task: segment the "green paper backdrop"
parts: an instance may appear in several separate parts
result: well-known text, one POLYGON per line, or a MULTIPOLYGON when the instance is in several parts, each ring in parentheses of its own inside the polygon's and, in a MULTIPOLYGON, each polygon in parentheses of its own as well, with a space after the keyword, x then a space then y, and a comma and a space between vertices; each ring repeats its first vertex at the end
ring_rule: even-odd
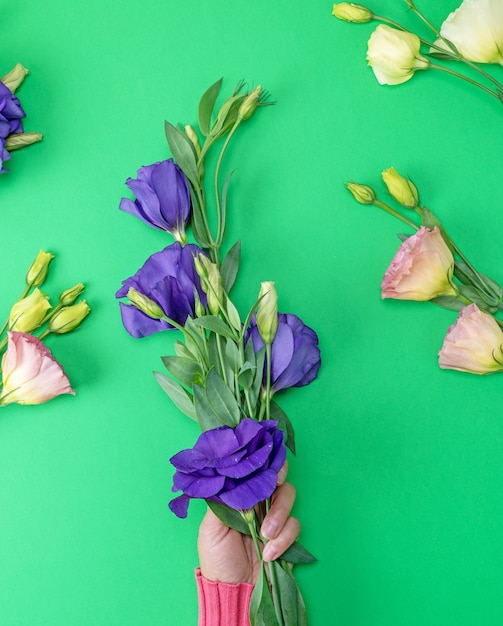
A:
MULTIPOLYGON (((228 241, 242 240, 243 263, 233 298, 243 310, 255 299, 261 280, 276 280, 281 311, 296 313, 319 333, 323 362, 319 377, 310 387, 289 392, 280 401, 296 427, 298 456, 290 459, 289 477, 299 490, 295 513, 301 519, 303 544, 319 558, 318 564, 297 569, 312 626, 499 626, 503 620, 503 523, 501 376, 481 377, 439 370, 436 355, 455 314, 429 304, 380 300, 379 282, 406 229, 378 209, 356 204, 343 186, 350 179, 383 189, 379 173, 392 165, 415 180, 424 202, 442 218, 453 238, 480 270, 501 281, 501 184, 502 106, 481 92, 432 70, 399 87, 380 87, 365 62, 366 42, 375 25, 349 25, 332 18, 330 2, 189 0, 1 2, 0 75, 20 60, 31 72, 18 94, 27 112, 26 130, 44 132, 44 142, 13 154, 8 175, 0 176, 2 316, 21 292, 25 273, 40 247, 56 254, 46 290, 53 295, 83 280, 93 313, 77 333, 47 340, 78 392, 40 407, 7 407, 0 414, 0 625, 5 626, 155 626, 196 624, 197 612, 193 569, 197 564, 196 533, 205 505, 194 503, 185 522, 168 511, 172 473, 169 457, 194 443, 198 428, 173 407, 152 376, 162 354, 172 354, 172 333, 134 341, 123 329, 113 293, 152 254, 170 243, 169 238, 117 209, 126 181, 140 166, 168 157, 163 122, 197 123, 197 101, 206 87, 223 75, 226 94, 240 78, 269 89, 277 105, 260 111, 242 129, 224 164, 225 171, 237 168, 231 187, 228 241)), ((397 0, 374 0, 373 9, 427 33, 397 0)), ((420 5, 437 25, 458 5, 458 0, 423 1, 420 5)))

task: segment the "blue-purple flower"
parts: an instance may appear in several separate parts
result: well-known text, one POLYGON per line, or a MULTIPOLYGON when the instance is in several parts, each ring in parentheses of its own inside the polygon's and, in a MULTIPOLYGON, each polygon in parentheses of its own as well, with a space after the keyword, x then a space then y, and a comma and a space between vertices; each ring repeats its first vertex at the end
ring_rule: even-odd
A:
POLYGON ((276 421, 266 420, 259 422, 246 417, 234 429, 224 426, 202 433, 193 448, 181 451, 170 459, 176 470, 173 481, 173 492, 183 491, 182 495, 172 500, 169 504, 170 509, 179 517, 186 518, 190 498, 200 498, 225 504, 237 510, 249 509, 271 496, 277 485, 278 473, 285 461, 286 453, 282 431, 278 429, 276 421))
MULTIPOLYGON (((292 387, 299 387, 307 385, 315 379, 321 364, 320 353, 318 346, 318 337, 314 330, 304 324, 301 319, 293 314, 278 314, 278 328, 273 342, 271 346, 271 376, 272 380, 271 393, 292 387)), ((264 345, 256 323, 255 317, 253 316, 248 334, 251 338, 256 352, 264 345)))
POLYGON ((21 119, 25 117, 25 113, 18 99, 4 83, 0 82, 0 138, 6 139, 10 135, 14 133, 19 133, 23 131, 23 127, 21 119))
POLYGON ((179 243, 186 244, 185 228, 190 216, 190 194, 187 181, 181 169, 174 162, 172 158, 152 165, 142 167, 138 170, 137 179, 128 178, 126 184, 136 197, 134 202, 127 198, 121 198, 120 209, 137 217, 147 224, 157 229, 170 232, 179 243))
MULTIPOLYGON (((149 298, 159 305, 167 317, 180 325, 184 325, 188 316, 194 317, 195 312, 196 292, 203 306, 206 307, 206 295, 201 288, 200 279, 196 272, 194 264, 194 256, 202 253, 201 249, 192 243, 182 247, 179 243, 175 243, 150 256, 141 268, 137 271, 135 275, 123 281, 122 287, 116 293, 117 298, 126 297, 130 287, 149 298)), ((128 332, 134 337, 144 337, 160 331, 173 328, 169 322, 163 319, 152 319, 133 304, 126 304, 121 302, 120 306, 123 324, 128 332)))

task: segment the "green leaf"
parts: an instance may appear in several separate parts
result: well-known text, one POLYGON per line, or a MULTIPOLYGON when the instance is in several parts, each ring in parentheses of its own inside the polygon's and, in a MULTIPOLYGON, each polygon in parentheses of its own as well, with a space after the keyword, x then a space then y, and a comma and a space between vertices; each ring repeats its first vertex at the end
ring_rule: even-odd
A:
POLYGON ((463 285, 458 288, 464 296, 469 299, 476 304, 482 310, 491 314, 495 313, 499 307, 489 304, 479 290, 474 287, 470 285, 463 285))
POLYGON ((247 360, 240 369, 237 377, 239 385, 244 389, 249 390, 253 382, 256 366, 251 364, 247 360))
POLYGON ((187 358, 193 360, 195 355, 189 350, 188 349, 184 343, 178 340, 176 340, 174 344, 174 348, 177 355, 177 356, 187 358))
POLYGON ((166 356, 160 358, 168 371, 184 385, 188 387, 192 387, 193 383, 198 381, 202 382, 202 370, 200 364, 192 359, 176 356, 166 356))
POLYGON ((297 603, 297 585, 295 579, 284 570, 279 561, 274 561, 268 564, 272 586, 272 593, 275 609, 277 614, 279 613, 281 623, 298 626, 297 603))
POLYGON ((194 324, 200 327, 205 328, 213 332, 226 337, 230 338, 234 337, 234 333, 224 321, 219 317, 215 315, 209 315, 205 316, 199 317, 194 320, 194 324))
POLYGON ((302 546, 299 542, 295 542, 279 557, 283 560, 293 564, 305 564, 310 563, 317 562, 317 559, 302 546))
POLYGON ((298 585, 295 579, 293 572, 291 568, 286 561, 281 559, 280 562, 285 574, 291 579, 296 590, 296 600, 297 622, 295 622, 295 626, 308 626, 306 609, 304 601, 298 585))
POLYGON ((197 421, 196 413, 192 399, 189 393, 174 380, 162 373, 154 371, 154 375, 158 383, 171 399, 176 406, 185 414, 190 418, 197 421))
POLYGON ((203 432, 212 429, 217 428, 223 425, 222 421, 217 416, 208 402, 204 388, 198 385, 194 385, 193 389, 194 397, 194 403, 196 418, 203 432))
POLYGON ((250 535, 250 531, 247 523, 243 519, 240 512, 224 504, 206 500, 208 506, 217 517, 225 524, 231 528, 243 534, 250 535))
POLYGON ((165 120, 165 132, 169 147, 175 160, 185 175, 195 188, 200 188, 200 182, 197 168, 196 157, 192 143, 185 133, 179 128, 165 120))
POLYGON ((467 304, 455 296, 451 296, 445 295, 443 296, 438 296, 430 300, 433 303, 443 308, 451 310, 458 311, 462 309, 467 304))
POLYGON ((241 246, 240 241, 237 241, 228 252, 223 261, 220 270, 223 281, 224 290, 229 293, 235 281, 238 272, 240 260, 241 246))
POLYGON ((467 279, 474 287, 479 287, 481 281, 484 285, 484 289, 488 294, 493 304, 497 304, 501 299, 503 295, 503 290, 498 283, 487 276, 479 272, 474 272, 467 264, 457 261, 456 260, 454 273, 458 279, 465 283, 467 279))
POLYGON ((208 344, 209 360, 210 368, 213 367, 218 374, 222 376, 221 364, 218 352, 217 341, 217 334, 211 333, 208 340, 208 344))
POLYGON ((294 429, 288 417, 277 403, 273 400, 271 400, 270 407, 271 415, 271 419, 279 421, 278 427, 285 433, 285 444, 291 451, 294 455, 296 454, 295 439, 294 429))
POLYGON ((279 626, 274 608, 267 578, 265 571, 263 564, 253 591, 250 602, 250 622, 251 626, 279 626))
POLYGON ((198 120, 200 129, 204 136, 208 136, 211 122, 211 118, 216 100, 218 96, 222 83, 223 78, 221 78, 210 86, 203 95, 200 100, 198 110, 198 120))
POLYGON ((192 186, 190 186, 190 192, 192 204, 192 217, 191 219, 192 231, 197 242, 202 248, 210 248, 211 243, 208 237, 211 237, 211 234, 207 232, 198 198, 192 186))
POLYGON ((242 332, 242 325, 238 310, 232 302, 228 296, 226 299, 226 310, 227 316, 233 328, 238 332, 242 332))
POLYGON ((231 390, 214 370, 210 370, 206 379, 206 397, 209 405, 220 421, 227 426, 234 427, 240 422, 240 410, 236 400, 231 390))
POLYGON ((241 366, 241 360, 238 348, 236 344, 233 340, 229 338, 226 343, 225 350, 225 359, 228 364, 230 368, 234 373, 238 372, 241 366))

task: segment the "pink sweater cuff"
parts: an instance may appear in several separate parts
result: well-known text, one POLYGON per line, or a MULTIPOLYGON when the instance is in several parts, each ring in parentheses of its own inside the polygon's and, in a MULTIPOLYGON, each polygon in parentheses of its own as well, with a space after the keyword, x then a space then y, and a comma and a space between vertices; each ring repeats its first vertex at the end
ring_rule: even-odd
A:
POLYGON ((248 583, 231 584, 209 581, 202 576, 199 568, 195 569, 198 593, 199 611, 198 626, 249 626, 249 604, 254 586, 248 583))

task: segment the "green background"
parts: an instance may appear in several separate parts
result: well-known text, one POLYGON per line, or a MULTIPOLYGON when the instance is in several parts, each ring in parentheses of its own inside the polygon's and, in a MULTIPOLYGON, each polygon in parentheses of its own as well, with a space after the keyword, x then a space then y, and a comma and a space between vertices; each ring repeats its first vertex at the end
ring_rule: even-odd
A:
MULTIPOLYGON (((223 166, 226 172, 237 167, 231 188, 228 245, 241 238, 244 261, 233 298, 243 312, 255 300, 261 280, 276 280, 281 311, 296 313, 319 333, 323 362, 318 380, 279 399, 296 428, 298 454, 290 460, 289 478, 299 490, 295 511, 302 523, 302 541, 320 560, 297 571, 312 626, 499 626, 503 620, 503 523, 501 378, 472 376, 437 368, 437 353, 455 314, 426 303, 381 301, 379 284, 406 228, 377 209, 355 203, 343 186, 349 179, 370 184, 385 195, 379 173, 392 165, 415 180, 425 204, 438 213, 453 238, 477 267, 501 282, 501 180, 502 108, 497 101, 457 80, 433 71, 423 72, 401 87, 380 87, 365 62, 366 42, 376 24, 350 25, 331 17, 331 2, 187 0, 1 2, 0 75, 20 61, 32 71, 18 94, 27 113, 26 130, 44 132, 44 142, 13 154, 8 173, 0 178, 2 316, 22 291, 25 272, 41 247, 56 254, 46 288, 53 298, 77 281, 83 281, 93 313, 78 332, 46 342, 68 372, 77 393, 38 407, 8 407, 0 415, 0 625, 5 626, 154 626, 197 623, 194 569, 197 564, 196 533, 205 505, 193 502, 187 521, 177 519, 168 509, 172 476, 169 457, 196 441, 197 427, 173 407, 150 373, 162 367, 159 356, 173 353, 173 333, 134 341, 123 329, 114 292, 152 253, 171 243, 168 236, 117 210, 121 196, 129 194, 123 182, 141 166, 168 157, 163 121, 196 123, 199 96, 222 75, 226 95, 240 78, 269 89, 277 105, 259 111, 242 129, 223 166)), ((399 0, 375 0, 372 9, 428 34, 399 0)), ((425 0, 419 5, 437 25, 459 4, 458 0, 425 0)))

